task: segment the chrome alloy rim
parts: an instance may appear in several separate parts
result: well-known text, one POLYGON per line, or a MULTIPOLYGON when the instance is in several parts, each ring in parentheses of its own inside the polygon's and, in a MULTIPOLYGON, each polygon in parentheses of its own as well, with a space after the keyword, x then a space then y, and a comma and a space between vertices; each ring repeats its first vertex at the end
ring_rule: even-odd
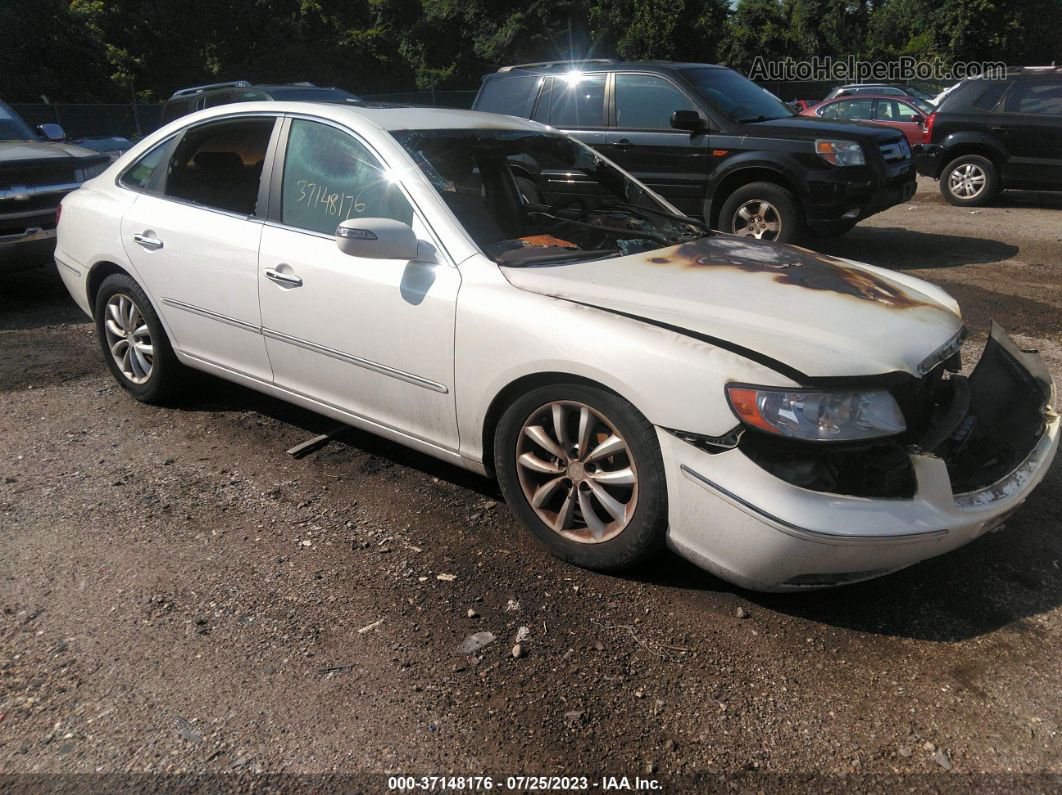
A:
POLYGON ((556 401, 544 405, 530 415, 522 427, 516 447, 516 464, 519 481, 525 497, 539 518, 556 533, 572 541, 589 544, 605 542, 615 537, 625 529, 634 515, 638 494, 637 469, 628 445, 614 425, 593 408, 575 401, 556 401))
POLYGON ((987 181, 987 176, 982 168, 972 163, 966 163, 955 168, 949 176, 949 188, 953 195, 966 199, 974 198, 983 191, 987 181))
POLYGON ((776 207, 767 201, 754 199, 746 202, 740 206, 734 216, 732 226, 734 234, 768 240, 776 239, 781 231, 781 217, 776 207))
POLYGON ((141 311, 132 298, 122 293, 116 293, 107 302, 104 326, 109 350, 112 357, 125 378, 135 384, 143 384, 150 378, 153 367, 154 350, 148 327, 141 311))

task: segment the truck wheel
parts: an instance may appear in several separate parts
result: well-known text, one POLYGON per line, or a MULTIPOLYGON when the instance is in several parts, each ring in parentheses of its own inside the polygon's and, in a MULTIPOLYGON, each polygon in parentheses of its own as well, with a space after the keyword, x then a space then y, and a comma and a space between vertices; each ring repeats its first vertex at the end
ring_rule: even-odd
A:
POLYGON ((788 190, 774 183, 754 182, 743 186, 734 191, 725 201, 720 212, 719 224, 722 231, 742 236, 782 243, 795 241, 803 232, 804 220, 793 194, 788 190))
POLYGON ((982 206, 994 197, 998 189, 998 177, 995 165, 988 159, 979 155, 965 155, 955 159, 946 165, 940 177, 940 190, 945 199, 954 206, 982 206))

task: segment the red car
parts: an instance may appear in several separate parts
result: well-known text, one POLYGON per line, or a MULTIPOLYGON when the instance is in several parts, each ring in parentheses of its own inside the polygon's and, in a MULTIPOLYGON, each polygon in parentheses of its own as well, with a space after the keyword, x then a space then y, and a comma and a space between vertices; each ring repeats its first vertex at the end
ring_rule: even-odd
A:
POLYGON ((902 131, 912 147, 930 142, 927 136, 927 118, 936 110, 931 106, 911 97, 868 95, 858 95, 828 100, 805 110, 801 114, 827 119, 852 119, 895 128, 902 131))

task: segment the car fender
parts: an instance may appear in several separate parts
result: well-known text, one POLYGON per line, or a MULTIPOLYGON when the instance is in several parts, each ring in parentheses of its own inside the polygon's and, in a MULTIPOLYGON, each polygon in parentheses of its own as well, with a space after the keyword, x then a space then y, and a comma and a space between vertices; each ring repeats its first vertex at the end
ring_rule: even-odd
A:
POLYGON ((507 282, 495 264, 483 258, 474 267, 462 266, 462 286, 457 303, 455 387, 462 456, 482 462, 484 432, 498 397, 523 378, 593 381, 627 399, 654 425, 710 436, 722 436, 739 425, 724 397, 725 384, 734 381, 781 386, 796 386, 789 378, 736 353, 680 333, 610 311, 518 289, 507 282))
POLYGON ((981 132, 973 131, 958 131, 947 135, 941 143, 942 147, 942 162, 945 163, 952 159, 954 151, 960 147, 975 147, 988 150, 1001 161, 1005 161, 1009 155, 1003 143, 995 137, 981 132))
MULTIPOLYGON (((719 190, 732 184, 733 178, 741 176, 744 171, 747 176, 754 177, 750 181, 762 181, 750 173, 754 170, 768 171, 779 181, 786 183, 802 201, 806 196, 807 192, 803 181, 785 153, 774 153, 757 151, 740 153, 732 156, 724 155, 725 159, 721 165, 709 174, 707 183, 705 217, 710 218, 712 213, 726 198, 719 190)), ((713 153, 718 150, 713 148, 713 153)))

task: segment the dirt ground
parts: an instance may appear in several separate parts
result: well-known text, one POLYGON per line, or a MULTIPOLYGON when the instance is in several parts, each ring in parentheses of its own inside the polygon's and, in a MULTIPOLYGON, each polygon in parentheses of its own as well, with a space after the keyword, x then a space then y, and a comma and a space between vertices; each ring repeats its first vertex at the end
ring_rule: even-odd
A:
MULTIPOLYGON (((698 776, 817 773, 901 786, 986 786, 1043 789, 1062 786, 1062 468, 1059 464, 1008 527, 952 554, 871 583, 811 594, 765 595, 737 589, 667 554, 632 577, 604 576, 557 563, 517 526, 492 483, 354 430, 321 451, 295 461, 284 450, 333 425, 329 420, 204 376, 183 402, 167 408, 142 406, 123 394, 102 364, 91 329, 50 267, 0 280, 0 773, 196 772, 628 775, 661 780, 677 790, 708 787, 698 776), (484 630, 498 638, 471 657, 456 651, 465 636, 484 630), (519 628, 526 627, 525 657, 510 652, 519 628)), ((818 247, 828 252, 901 270, 943 285, 962 302, 972 334, 966 361, 973 362, 995 317, 1026 347, 1040 347, 1057 380, 1062 378, 1062 198, 1045 194, 1008 194, 991 207, 973 211, 944 205, 933 183, 923 182, 915 198, 818 247)), ((383 778, 359 787, 386 789, 383 778)))

